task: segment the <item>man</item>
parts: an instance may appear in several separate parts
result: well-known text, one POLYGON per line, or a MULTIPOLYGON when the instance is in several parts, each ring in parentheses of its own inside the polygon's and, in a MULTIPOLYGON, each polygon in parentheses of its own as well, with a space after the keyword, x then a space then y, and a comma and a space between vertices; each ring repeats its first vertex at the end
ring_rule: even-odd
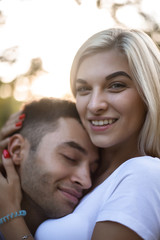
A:
POLYGON ((98 150, 94 147, 81 123, 74 103, 65 100, 51 99, 43 99, 39 101, 35 101, 25 106, 23 112, 26 116, 21 129, 11 137, 8 145, 8 149, 21 179, 21 185, 23 192, 23 196, 21 208, 26 210, 28 214, 25 218, 26 223, 32 234, 33 234, 40 223, 48 218, 58 218, 63 216, 72 212, 83 195, 85 190, 89 189, 92 186, 91 175, 94 174, 98 166, 98 150))

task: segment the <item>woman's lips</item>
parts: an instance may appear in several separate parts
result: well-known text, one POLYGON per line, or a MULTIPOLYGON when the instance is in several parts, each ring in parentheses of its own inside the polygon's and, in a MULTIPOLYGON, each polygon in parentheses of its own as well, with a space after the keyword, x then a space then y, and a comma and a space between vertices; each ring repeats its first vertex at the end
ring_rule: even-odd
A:
POLYGON ((117 118, 106 118, 104 119, 95 119, 89 120, 90 124, 92 130, 97 131, 104 131, 112 127, 113 125, 117 120, 117 118))

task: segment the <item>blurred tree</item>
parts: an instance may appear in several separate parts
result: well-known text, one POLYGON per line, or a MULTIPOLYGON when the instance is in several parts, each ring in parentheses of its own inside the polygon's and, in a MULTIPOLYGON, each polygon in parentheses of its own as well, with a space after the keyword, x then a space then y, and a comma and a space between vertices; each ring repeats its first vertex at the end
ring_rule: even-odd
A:
MULTIPOLYGON (((97 9, 102 9, 108 13, 109 13, 115 24, 115 26, 128 26, 129 22, 132 17, 127 13, 132 9, 135 15, 134 16, 143 23, 142 29, 151 36, 156 43, 160 46, 160 25, 157 18, 151 12, 144 11, 143 4, 145 0, 73 0, 74 4, 76 1, 77 6, 81 7, 85 1, 95 1, 95 5, 97 6, 97 9), (121 17, 126 14, 125 18, 121 17), (128 17, 126 21, 126 16, 128 17)), ((0 127, 4 123, 10 114, 18 110, 24 100, 19 101, 19 102, 15 100, 14 95, 15 91, 19 86, 20 82, 25 88, 25 93, 28 98, 32 98, 31 86, 33 81, 40 75, 46 71, 43 68, 43 63, 41 58, 32 58, 28 71, 26 71, 7 82, 3 80, 5 76, 0 72, 0 127)), ((0 52, 0 64, 5 64, 9 66, 13 66, 16 64, 18 57, 18 53, 19 47, 16 45, 14 45, 0 52)), ((0 27, 4 27, 6 22, 6 17, 4 12, 0 10, 0 27)), ((87 11, 91 11, 93 9, 86 9, 87 11)), ((24 0, 20 2, 28 2, 24 0)))
POLYGON ((22 104, 21 102, 17 102, 13 97, 5 99, 0 99, 0 129, 1 127, 8 118, 9 118, 10 114, 19 110, 22 104))
MULTIPOLYGON (((129 8, 127 7, 131 7, 137 11, 134 12, 138 14, 134 16, 137 17, 143 21, 144 25, 142 28, 147 34, 151 36, 154 41, 160 46, 160 24, 155 16, 153 16, 151 12, 145 12, 143 6, 143 2, 145 5, 145 2, 142 0, 116 0, 96 0, 97 6, 99 9, 105 8, 105 9, 110 11, 112 17, 117 25, 121 26, 128 27, 128 20, 133 16, 128 16, 128 18, 125 18, 125 21, 122 21, 118 16, 118 12, 123 9, 123 12, 125 16, 129 8)), ((155 7, 155 13, 156 11, 156 5, 155 7)), ((146 2, 147 5, 147 0, 146 2)))

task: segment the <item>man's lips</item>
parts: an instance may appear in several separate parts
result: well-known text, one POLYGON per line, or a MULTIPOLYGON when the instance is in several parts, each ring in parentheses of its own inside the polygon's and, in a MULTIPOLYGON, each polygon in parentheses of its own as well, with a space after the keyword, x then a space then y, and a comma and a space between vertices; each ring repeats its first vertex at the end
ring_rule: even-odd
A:
POLYGON ((82 196, 82 191, 78 191, 74 189, 68 188, 59 188, 60 192, 64 195, 62 196, 66 196, 64 197, 67 198, 67 199, 75 204, 78 204, 79 200, 82 196))

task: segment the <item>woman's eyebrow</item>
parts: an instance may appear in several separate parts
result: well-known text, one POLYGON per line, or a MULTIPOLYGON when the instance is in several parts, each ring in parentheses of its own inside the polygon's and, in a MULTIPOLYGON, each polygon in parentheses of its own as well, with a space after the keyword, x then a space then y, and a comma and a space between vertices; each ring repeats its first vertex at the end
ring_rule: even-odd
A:
POLYGON ((76 79, 76 83, 80 83, 85 84, 87 82, 85 80, 81 79, 76 79))
MULTIPOLYGON (((118 76, 124 76, 132 80, 132 79, 126 72, 122 71, 119 71, 115 72, 111 74, 104 78, 107 80, 110 80, 118 76)), ((78 79, 76 79, 76 83, 86 84, 86 81, 80 78, 78 79)))
POLYGON ((106 77, 106 80, 111 80, 111 79, 116 77, 119 76, 124 76, 132 80, 132 79, 126 72, 122 71, 119 71, 115 72, 111 74, 106 77))

